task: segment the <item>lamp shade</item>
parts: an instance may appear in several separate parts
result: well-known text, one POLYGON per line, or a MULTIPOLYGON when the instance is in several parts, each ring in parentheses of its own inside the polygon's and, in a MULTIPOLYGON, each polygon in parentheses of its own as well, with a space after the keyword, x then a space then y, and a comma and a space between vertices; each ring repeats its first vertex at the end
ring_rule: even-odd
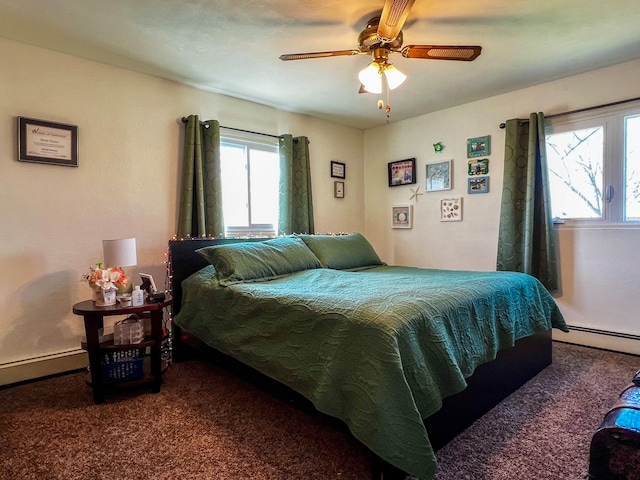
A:
POLYGON ((106 267, 120 267, 136 265, 137 263, 136 242, 135 238, 127 238, 121 239, 103 240, 103 257, 106 267))
POLYGON ((358 76, 360 81, 364 87, 367 92, 378 94, 382 92, 382 78, 380 70, 380 66, 377 62, 372 62, 364 69, 360 71, 358 76))
POLYGON ((388 83, 389 89, 393 90, 402 84, 406 80, 407 76, 401 72, 391 64, 389 64, 384 68, 384 73, 388 83))

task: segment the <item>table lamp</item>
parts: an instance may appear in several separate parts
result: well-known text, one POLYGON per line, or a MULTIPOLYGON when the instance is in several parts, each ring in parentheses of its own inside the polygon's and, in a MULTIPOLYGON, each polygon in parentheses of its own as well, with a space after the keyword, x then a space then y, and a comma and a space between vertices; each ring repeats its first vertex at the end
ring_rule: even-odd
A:
MULTIPOLYGON (((117 267, 122 268, 128 266, 132 266, 137 264, 136 242, 136 238, 126 238, 122 239, 103 240, 103 256, 105 267, 117 267)), ((131 290, 132 282, 125 288, 127 292, 131 290)))

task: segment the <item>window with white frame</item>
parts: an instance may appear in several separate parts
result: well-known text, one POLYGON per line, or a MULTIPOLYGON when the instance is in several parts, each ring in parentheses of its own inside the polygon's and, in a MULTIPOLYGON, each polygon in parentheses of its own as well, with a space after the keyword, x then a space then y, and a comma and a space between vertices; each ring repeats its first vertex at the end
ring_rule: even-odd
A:
POLYGON ((569 116, 549 120, 546 130, 546 144, 552 215, 557 222, 579 226, 613 224, 640 225, 640 102, 626 106, 569 116))
POLYGON ((223 211, 226 236, 243 236, 248 235, 273 236, 277 233, 279 204, 279 154, 278 139, 242 133, 225 134, 221 134, 221 147, 220 151, 223 211))

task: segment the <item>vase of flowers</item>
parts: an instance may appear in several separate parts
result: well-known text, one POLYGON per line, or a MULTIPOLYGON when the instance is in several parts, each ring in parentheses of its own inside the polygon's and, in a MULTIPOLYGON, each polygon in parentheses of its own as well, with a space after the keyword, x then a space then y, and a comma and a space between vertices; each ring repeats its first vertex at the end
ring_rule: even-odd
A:
POLYGON ((115 267, 103 268, 101 263, 97 263, 95 267, 90 267, 90 271, 82 276, 82 280, 87 281, 93 292, 93 299, 96 306, 110 306, 116 304, 116 295, 119 287, 126 287, 128 283, 128 279, 122 269, 115 267))

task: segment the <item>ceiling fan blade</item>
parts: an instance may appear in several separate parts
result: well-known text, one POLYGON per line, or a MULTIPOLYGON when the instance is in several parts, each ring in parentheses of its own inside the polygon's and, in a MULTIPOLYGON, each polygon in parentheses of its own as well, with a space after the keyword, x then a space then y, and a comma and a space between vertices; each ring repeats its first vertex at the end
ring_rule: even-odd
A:
POLYGON ((443 45, 439 46, 425 45, 411 45, 403 48, 400 52, 402 56, 408 58, 431 59, 466 61, 473 61, 481 54, 482 46, 463 46, 443 45))
POLYGON ((379 38, 385 42, 392 42, 398 35, 402 29, 415 0, 386 0, 382 11, 377 32, 379 38))
POLYGON ((284 61, 305 59, 322 58, 327 57, 344 56, 357 55, 363 53, 358 50, 342 50, 338 51, 315 52, 307 53, 284 54, 279 57, 279 59, 284 61))

